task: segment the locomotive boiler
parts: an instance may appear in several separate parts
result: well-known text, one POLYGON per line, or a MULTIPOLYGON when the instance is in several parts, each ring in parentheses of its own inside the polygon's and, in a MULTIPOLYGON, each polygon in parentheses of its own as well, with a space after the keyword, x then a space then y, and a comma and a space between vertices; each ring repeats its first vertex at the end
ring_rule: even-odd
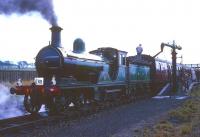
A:
POLYGON ((37 72, 39 77, 44 77, 45 81, 45 82, 51 80, 51 79, 54 75, 58 83, 63 77, 68 78, 72 77, 78 81, 85 81, 92 82, 96 83, 101 72, 103 68, 104 62, 102 62, 101 58, 92 56, 88 54, 84 54, 85 47, 85 43, 81 39, 77 39, 74 41, 73 48, 73 52, 67 52, 61 44, 61 36, 60 38, 62 28, 61 28, 57 26, 52 26, 54 27, 50 28, 52 32, 51 39, 51 44, 45 47, 40 50, 36 57, 36 61, 35 63, 37 72), (87 61, 85 56, 83 55, 87 56, 87 61))

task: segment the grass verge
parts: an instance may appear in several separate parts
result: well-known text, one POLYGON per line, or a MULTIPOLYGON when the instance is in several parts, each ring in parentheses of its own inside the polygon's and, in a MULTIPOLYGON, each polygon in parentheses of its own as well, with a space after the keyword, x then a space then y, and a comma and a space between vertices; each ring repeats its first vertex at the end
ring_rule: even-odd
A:
POLYGON ((195 88, 194 88, 190 94, 191 98, 190 98, 183 103, 183 105, 176 109, 169 112, 169 113, 165 119, 160 121, 153 126, 149 127, 144 127, 146 128, 141 129, 138 135, 132 135, 135 137, 200 137, 200 86, 195 88))

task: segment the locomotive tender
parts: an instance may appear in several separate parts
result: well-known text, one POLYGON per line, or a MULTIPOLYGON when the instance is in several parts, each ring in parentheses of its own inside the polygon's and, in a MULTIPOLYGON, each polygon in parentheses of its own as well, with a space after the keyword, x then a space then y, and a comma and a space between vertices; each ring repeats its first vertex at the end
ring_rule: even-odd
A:
MULTIPOLYGON (((76 39, 73 44, 73 51, 71 52, 65 50, 61 43, 61 37, 60 37, 62 28, 58 26, 53 26, 51 29, 52 33, 51 38, 51 43, 47 46, 41 49, 37 55, 35 63, 37 72, 39 77, 31 86, 27 85, 17 86, 15 88, 11 88, 11 93, 15 93, 18 95, 24 95, 24 105, 27 111, 31 113, 37 113, 43 103, 49 110, 56 111, 60 111, 68 107, 72 102, 75 106, 79 106, 90 103, 112 100, 121 99, 125 97, 152 96, 158 92, 160 88, 171 80, 171 63, 169 62, 154 58, 148 55, 139 55, 127 57, 127 52, 109 47, 105 47, 99 48, 88 53, 85 52, 85 45, 84 41, 80 39, 76 39)), ((179 65, 179 70, 185 66, 179 65)))

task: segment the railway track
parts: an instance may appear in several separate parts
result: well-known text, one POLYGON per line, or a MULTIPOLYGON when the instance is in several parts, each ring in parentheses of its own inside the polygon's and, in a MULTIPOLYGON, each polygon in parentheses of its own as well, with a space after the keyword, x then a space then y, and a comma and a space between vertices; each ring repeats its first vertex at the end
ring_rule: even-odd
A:
MULTIPOLYGON (((97 113, 105 110, 110 109, 113 107, 117 107, 121 105, 132 103, 136 101, 142 100, 148 97, 140 97, 136 98, 132 96, 130 97, 126 97, 116 100, 112 101, 100 102, 91 104, 87 104, 79 108, 71 107, 70 107, 66 110, 65 111, 58 114, 48 114, 47 112, 43 112, 36 115, 28 115, 17 117, 6 119, 0 120, 0 135, 3 135, 19 133, 27 133, 34 129, 42 128, 42 126, 44 126, 58 123, 62 121, 63 122, 70 123, 70 121, 79 119, 80 118, 89 116, 89 115, 97 113)), ((191 89, 194 88, 199 87, 199 83, 195 83, 192 87, 191 89)))
MULTIPOLYGON (((112 101, 100 102, 91 104, 87 104, 83 106, 78 108, 72 107, 70 107, 66 110, 65 111, 58 114, 53 114, 53 115, 46 113, 48 112, 43 112, 36 115, 25 115, 23 116, 6 119, 0 120, 0 135, 5 135, 10 134, 14 135, 16 133, 21 133, 25 134, 29 132, 34 129, 42 128, 42 126, 50 125, 62 122, 70 123, 72 120, 76 120, 80 118, 89 116, 89 115, 97 113, 105 110, 110 109, 113 107, 117 107, 126 104, 132 103, 136 101, 143 100, 148 97, 140 97, 136 98, 132 96, 130 97, 126 97, 116 100, 112 101)), ((199 87, 199 83, 194 83, 196 84, 193 84, 190 90, 194 89, 199 87)))
POLYGON ((121 105, 131 103, 135 101, 133 98, 125 98, 120 100, 103 102, 95 104, 87 104, 84 106, 79 108, 71 107, 65 111, 61 113, 57 114, 49 114, 49 116, 46 112, 40 113, 36 115, 28 115, 16 117, 11 118, 7 119, 0 120, 0 135, 8 135, 13 134, 11 135, 23 133, 24 134, 28 134, 31 130, 41 128, 44 126, 54 124, 65 121, 70 123, 70 121, 75 120, 80 118, 89 116, 89 115, 97 113, 105 110, 110 109, 113 107, 117 107, 121 105))
POLYGON ((50 120, 53 120, 53 118, 55 119, 56 117, 50 117, 46 115, 43 114, 45 113, 40 113, 36 115, 27 115, 16 117, 0 120, 0 135, 3 135, 7 133, 14 132, 19 132, 28 127, 31 128, 40 123, 42 123, 46 122, 50 120))

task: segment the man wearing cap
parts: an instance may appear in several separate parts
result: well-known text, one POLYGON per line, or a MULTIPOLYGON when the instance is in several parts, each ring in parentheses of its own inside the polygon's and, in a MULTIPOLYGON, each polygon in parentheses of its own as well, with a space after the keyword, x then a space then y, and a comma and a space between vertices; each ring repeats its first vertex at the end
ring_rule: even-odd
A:
POLYGON ((143 51, 142 44, 138 44, 140 45, 136 47, 136 49, 137 55, 141 55, 143 51))

